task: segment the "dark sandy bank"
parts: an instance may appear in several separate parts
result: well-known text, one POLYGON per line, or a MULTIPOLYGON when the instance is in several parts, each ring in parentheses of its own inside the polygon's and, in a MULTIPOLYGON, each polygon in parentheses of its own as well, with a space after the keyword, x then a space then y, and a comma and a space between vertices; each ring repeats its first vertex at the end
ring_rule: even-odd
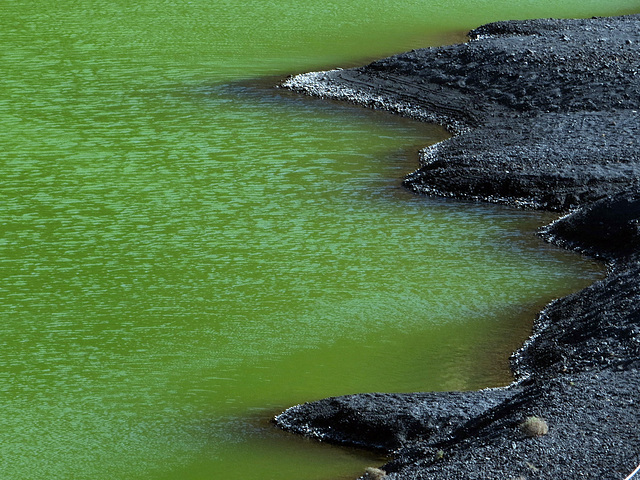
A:
POLYGON ((537 316, 531 338, 511 357, 515 381, 510 387, 472 392, 442 392, 399 394, 365 394, 331 398, 293 407, 274 419, 279 427, 329 442, 367 448, 389 454, 393 460, 381 467, 389 479, 625 479, 640 461, 640 15, 582 20, 535 20, 489 24, 472 31, 467 44, 417 50, 381 60, 360 68, 303 74, 286 80, 285 87, 304 93, 343 100, 443 124, 457 135, 421 151, 421 167, 405 179, 405 186, 420 193, 491 201, 569 213, 540 232, 547 240, 605 261, 609 269, 608 277, 579 292, 551 303, 537 316), (532 422, 539 435, 521 424, 534 415, 547 424, 532 422))

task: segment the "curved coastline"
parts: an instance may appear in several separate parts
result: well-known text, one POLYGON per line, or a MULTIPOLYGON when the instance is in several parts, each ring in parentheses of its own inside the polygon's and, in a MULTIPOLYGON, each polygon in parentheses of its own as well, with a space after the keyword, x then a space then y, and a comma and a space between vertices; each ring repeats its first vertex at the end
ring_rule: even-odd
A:
POLYGON ((310 95, 338 99, 445 125, 455 136, 421 151, 420 168, 405 179, 404 184, 417 193, 475 199, 567 213, 539 233, 547 240, 607 262, 608 276, 577 293, 552 302, 538 315, 531 338, 511 357, 515 381, 509 387, 470 392, 440 392, 397 394, 362 394, 330 398, 293 407, 274 418, 278 427, 324 441, 367 448, 391 455, 392 461, 381 467, 387 479, 508 479, 559 478, 624 479, 640 461, 640 219, 640 15, 619 17, 567 20, 548 19, 492 23, 471 31, 469 43, 410 51, 354 69, 307 73, 289 78, 282 86, 310 95), (535 435, 522 428, 523 421, 534 416, 544 419, 548 427, 535 435))

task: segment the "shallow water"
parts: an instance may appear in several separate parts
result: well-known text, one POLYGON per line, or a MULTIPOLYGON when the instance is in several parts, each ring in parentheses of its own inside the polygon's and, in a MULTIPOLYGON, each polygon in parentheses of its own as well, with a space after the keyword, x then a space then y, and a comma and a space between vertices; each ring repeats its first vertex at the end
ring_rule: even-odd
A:
POLYGON ((470 389, 509 383, 507 355, 526 337, 535 312, 550 299, 580 288, 602 274, 598 266, 541 243, 531 233, 552 216, 492 206, 415 197, 399 187, 401 176, 416 167, 416 148, 446 138, 442 129, 344 105, 304 98, 270 88, 284 74, 361 62, 407 49, 462 40, 460 31, 494 19, 627 13, 637 7, 636 1, 514 2, 344 2, 107 1, 77 1, 5 2, 0 19, 1 74, 0 301, 0 477, 8 479, 259 479, 330 478, 351 477, 378 460, 358 452, 317 445, 276 431, 268 425, 269 416, 295 403, 331 395, 375 390, 392 391, 470 389))

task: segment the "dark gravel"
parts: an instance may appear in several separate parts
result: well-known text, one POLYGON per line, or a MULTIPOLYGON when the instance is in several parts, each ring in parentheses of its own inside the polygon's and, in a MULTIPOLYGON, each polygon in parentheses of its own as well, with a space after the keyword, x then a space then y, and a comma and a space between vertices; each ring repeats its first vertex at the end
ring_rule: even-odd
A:
POLYGON ((418 193, 475 199, 570 213, 539 232, 547 240, 605 261, 610 269, 606 278, 579 292, 551 303, 537 316, 532 337, 511 357, 515 380, 511 387, 473 392, 442 392, 402 394, 365 394, 331 398, 293 407, 274 419, 279 427, 325 441, 386 452, 394 458, 384 467, 387 479, 624 479, 640 462, 640 49, 640 15, 582 20, 542 20, 499 22, 472 30, 467 44, 417 50, 377 61, 361 68, 304 74, 288 79, 283 86, 309 94, 335 98, 443 124, 456 136, 421 151, 421 168, 407 177, 404 185, 418 193), (533 415, 546 421, 548 433, 533 437, 523 430, 521 423, 533 415))

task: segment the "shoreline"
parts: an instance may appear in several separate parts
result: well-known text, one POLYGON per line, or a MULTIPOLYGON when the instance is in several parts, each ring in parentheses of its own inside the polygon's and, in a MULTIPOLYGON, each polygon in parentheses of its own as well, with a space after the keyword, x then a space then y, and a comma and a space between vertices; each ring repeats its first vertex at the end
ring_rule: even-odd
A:
POLYGON ((470 31, 468 43, 415 50, 351 69, 303 74, 286 79, 282 87, 315 96, 337 99, 443 125, 455 136, 420 151, 420 168, 405 178, 404 185, 415 193, 471 199, 568 214, 542 229, 540 235, 550 242, 607 262, 608 275, 585 289, 546 305, 535 321, 532 335, 510 359, 515 380, 510 386, 473 392, 381 393, 335 397, 292 407, 273 420, 278 427, 323 441, 369 449, 389 455, 393 460, 362 478, 413 479, 485 479, 582 478, 623 480, 640 462, 640 262, 640 14, 620 17, 567 20, 547 19, 491 23, 470 31), (545 420, 533 431, 525 421, 534 417, 545 420))

